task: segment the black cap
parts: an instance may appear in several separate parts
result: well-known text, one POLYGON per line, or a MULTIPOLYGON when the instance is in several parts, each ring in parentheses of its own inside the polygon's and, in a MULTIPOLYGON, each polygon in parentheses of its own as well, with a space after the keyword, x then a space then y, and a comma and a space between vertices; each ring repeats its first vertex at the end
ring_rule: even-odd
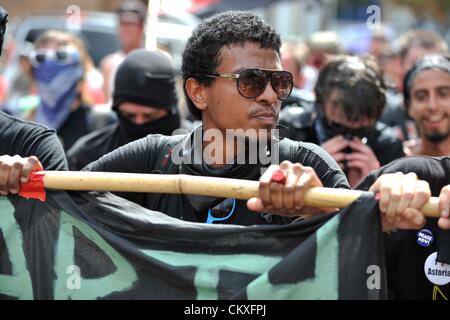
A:
POLYGON ((1 55, 6 28, 7 21, 8 15, 7 11, 1 7, 0 8, 0 55, 1 55))
POLYGON ((113 100, 113 109, 116 109, 121 103, 128 102, 139 104, 146 106, 165 109, 172 109, 177 107, 178 101, 176 88, 175 73, 170 60, 166 55, 160 51, 149 51, 145 49, 137 49, 130 52, 118 68, 115 78, 113 100))
POLYGON ((119 22, 126 22, 139 24, 145 22, 147 15, 147 8, 145 4, 140 1, 134 0, 126 1, 120 6, 117 12, 119 16, 119 22))

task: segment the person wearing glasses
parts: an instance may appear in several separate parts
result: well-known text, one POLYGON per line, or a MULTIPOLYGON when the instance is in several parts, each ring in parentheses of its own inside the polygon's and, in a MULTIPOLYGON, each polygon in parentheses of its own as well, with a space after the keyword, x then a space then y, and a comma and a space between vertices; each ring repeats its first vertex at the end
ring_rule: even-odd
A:
POLYGON ((321 145, 337 162, 344 171, 352 188, 356 185, 373 170, 404 156, 402 142, 396 136, 392 129, 378 121, 384 109, 385 103, 385 87, 382 74, 375 60, 369 57, 357 57, 343 56, 334 59, 327 63, 320 72, 315 89, 316 97, 316 102, 314 106, 309 108, 294 106, 285 108, 280 117, 280 124, 285 125, 289 128, 286 136, 294 140, 310 142, 321 145))
MULTIPOLYGON (((195 161, 195 155, 201 154, 211 145, 211 141, 201 139, 199 144, 191 143, 195 138, 195 134, 208 135, 208 129, 247 128, 257 130, 261 139, 275 139, 262 129, 275 129, 281 99, 288 97, 292 84, 292 78, 281 70, 278 35, 259 18, 252 13, 228 12, 210 18, 200 25, 188 42, 184 56, 183 78, 192 110, 202 117, 202 125, 191 134, 174 136, 151 135, 121 147, 88 166, 87 170, 134 172, 148 173, 153 172, 177 174, 181 173, 260 180, 260 196, 245 202, 234 199, 219 199, 181 195, 157 194, 130 194, 126 197, 151 209, 157 210, 183 220, 208 223, 229 223, 245 225, 275 223, 289 223, 299 215, 316 212, 303 206, 304 190, 311 186, 348 187, 345 177, 336 162, 319 147, 311 144, 284 139, 278 142, 281 165, 270 166, 260 178, 261 163, 221 163, 218 158, 213 164, 200 157, 200 162, 195 161), (184 162, 178 163, 170 155, 177 151, 186 155, 184 162)), ((430 197, 429 185, 412 174, 382 175, 370 184, 373 191, 381 190, 380 208, 383 213, 383 225, 385 229, 390 227, 419 228, 424 225, 425 220, 418 210, 430 197)), ((442 195, 440 203, 443 214, 441 227, 449 227, 448 208, 450 192, 447 188, 442 195)), ((5 172, 6 165, 0 165, 0 184, 10 172, 5 172)), ((232 140, 223 145, 224 156, 234 145, 232 140)), ((406 278, 410 282, 414 282, 416 278, 406 278)))
POLYGON ((86 77, 92 62, 82 41, 76 36, 68 32, 53 30, 49 30, 39 36, 29 57, 32 68, 32 75, 40 101, 38 107, 26 118, 56 130, 62 141, 65 150, 69 149, 78 138, 91 132, 95 127, 95 120, 89 102, 89 94, 85 85, 86 77))
MULTIPOLYGON (((202 139, 199 144, 191 143, 196 133, 201 135, 211 128, 249 128, 261 130, 262 140, 275 139, 270 132, 262 129, 275 129, 281 99, 287 98, 292 87, 292 75, 281 70, 279 53, 280 37, 255 14, 244 12, 228 12, 210 18, 198 27, 188 42, 183 60, 183 77, 191 111, 202 117, 203 125, 190 134, 173 136, 151 135, 121 147, 88 166, 86 170, 177 174, 181 173, 260 180, 260 196, 246 202, 234 199, 218 199, 185 195, 153 194, 121 194, 125 197, 146 207, 184 220, 209 223, 229 223, 245 225, 273 223, 288 223, 300 215, 324 210, 303 207, 304 190, 312 186, 322 186, 348 188, 345 176, 334 160, 318 146, 286 139, 277 142, 281 165, 270 166, 266 164, 249 162, 242 164, 225 161, 207 164, 200 156, 200 162, 195 161, 195 155, 207 148, 210 143, 202 139), (187 156, 185 161, 180 163, 173 161, 176 148, 187 156), (282 170, 287 179, 274 179, 276 169, 282 170), (261 172, 264 167, 269 167, 261 177, 261 172)), ((18 193, 20 182, 27 182, 29 173, 33 168, 43 168, 56 170, 66 168, 62 150, 51 130, 44 127, 8 117, 0 112, 0 154, 6 154, 0 157, 0 194, 18 193)), ((397 225, 396 212, 408 208, 406 225, 400 218, 403 227, 418 228, 426 222, 418 210, 430 197, 429 187, 412 175, 383 176, 372 184, 372 191, 383 189, 380 203, 385 229, 397 225), (407 197, 403 197, 402 191, 406 191, 407 197), (395 199, 389 196, 395 192, 395 199)), ((448 202, 444 196, 441 205, 445 206, 448 202)), ((222 151, 230 150, 226 143, 222 151)))
POLYGON ((179 127, 190 129, 188 121, 181 120, 178 110, 178 100, 175 81, 175 74, 170 59, 163 53, 159 51, 149 51, 145 49, 138 49, 129 53, 119 67, 115 77, 115 81, 112 108, 118 116, 118 122, 93 132, 79 139, 67 153, 67 156, 71 170, 80 170, 88 164, 123 145, 151 134, 171 135, 179 127))
MULTIPOLYGON (((260 195, 247 201, 187 195, 144 193, 117 193, 121 196, 146 207, 186 221, 245 225, 290 223, 301 215, 322 212, 330 209, 306 207, 303 203, 304 193, 307 188, 317 186, 336 188, 349 188, 345 175, 330 155, 317 145, 285 139, 277 139, 276 129, 281 102, 289 97, 293 86, 292 75, 281 68, 280 49, 281 43, 279 35, 259 17, 252 12, 230 11, 213 16, 199 25, 188 40, 183 56, 182 69, 183 83, 189 109, 194 116, 202 120, 202 124, 191 133, 172 136, 151 135, 121 147, 87 166, 84 170, 110 172, 181 174, 255 180, 260 180, 260 195), (236 134, 227 136, 230 132, 236 134)), ((423 204, 424 198, 395 198, 389 207, 385 206, 389 192, 382 192, 385 226, 390 222, 396 225, 395 212, 412 206, 413 217, 418 216, 421 220, 408 219, 409 226, 417 228, 425 222, 422 216, 415 208, 423 204)), ((424 189, 423 193, 427 194, 427 189, 413 176, 403 175, 394 179, 390 176, 374 185, 374 192, 380 188, 398 191, 399 183, 424 189)))

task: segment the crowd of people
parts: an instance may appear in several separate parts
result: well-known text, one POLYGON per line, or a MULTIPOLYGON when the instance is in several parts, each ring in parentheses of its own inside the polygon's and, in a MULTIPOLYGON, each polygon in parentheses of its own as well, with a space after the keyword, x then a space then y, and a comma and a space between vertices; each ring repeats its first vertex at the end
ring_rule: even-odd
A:
MULTIPOLYGON (((314 34, 306 43, 283 43, 276 31, 252 12, 231 11, 215 15, 200 23, 188 40, 183 55, 181 81, 190 117, 184 120, 179 110, 178 79, 168 54, 160 50, 150 51, 140 48, 144 22, 143 9, 128 4, 119 11, 123 38, 131 34, 134 40, 123 41, 123 50, 106 58, 102 65, 105 77, 105 95, 111 100, 112 112, 101 128, 88 98, 89 90, 84 81, 92 63, 81 40, 69 32, 49 30, 39 37, 29 55, 30 78, 40 99, 39 105, 22 120, 0 111, 0 195, 19 193, 20 182, 27 182, 32 169, 178 174, 259 180, 259 196, 247 201, 186 195, 149 193, 116 193, 122 197, 146 207, 186 221, 211 223, 208 214, 224 211, 231 206, 238 213, 220 223, 245 225, 292 223, 299 218, 337 209, 304 206, 304 193, 309 187, 352 188, 375 191, 380 193, 379 209, 386 238, 389 285, 393 298, 430 299, 431 285, 423 273, 424 257, 415 243, 416 231, 424 228, 447 240, 450 227, 450 60, 446 43, 440 36, 430 31, 415 30, 399 37, 399 52, 361 56, 345 54, 331 33, 314 34), (419 209, 433 196, 439 196, 440 219, 425 219, 419 209), (250 153, 261 153, 260 141, 264 141, 264 151, 273 161, 265 163, 250 153), (384 72, 389 63, 396 63, 401 73, 389 72, 389 79, 384 72), (274 171, 284 173, 284 182, 274 181, 274 171), (215 154, 206 162, 206 152, 214 144, 215 154), (230 130, 240 132, 231 139, 224 133, 230 130), (175 151, 182 154, 181 164, 172 156, 175 151), (210 132, 220 132, 212 139, 207 138, 210 132), (258 141, 256 149, 250 148, 254 141, 258 141), (182 129, 186 134, 172 135, 182 129), (242 155, 243 162, 234 161, 242 155), (190 120, 200 120, 196 126, 190 120)), ((450 287, 442 286, 442 294, 449 295, 450 287)), ((450 263, 448 256, 439 262, 450 263)))

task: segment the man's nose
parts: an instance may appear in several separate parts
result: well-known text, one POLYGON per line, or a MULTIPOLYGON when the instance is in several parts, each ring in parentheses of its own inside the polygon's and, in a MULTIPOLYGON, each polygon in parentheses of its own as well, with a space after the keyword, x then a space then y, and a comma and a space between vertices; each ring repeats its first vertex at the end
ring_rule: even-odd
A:
POLYGON ((428 108, 432 111, 434 111, 438 109, 439 107, 439 102, 437 97, 436 94, 432 93, 430 96, 428 103, 428 108))
POLYGON ((271 82, 269 81, 266 86, 263 92, 257 97, 256 96, 256 101, 263 104, 274 105, 276 105, 277 104, 279 100, 278 101, 277 95, 275 91, 272 86, 271 82))
POLYGON ((138 115, 140 114, 136 115, 133 119, 133 121, 136 125, 140 125, 145 123, 148 122, 148 118, 143 115, 138 115))

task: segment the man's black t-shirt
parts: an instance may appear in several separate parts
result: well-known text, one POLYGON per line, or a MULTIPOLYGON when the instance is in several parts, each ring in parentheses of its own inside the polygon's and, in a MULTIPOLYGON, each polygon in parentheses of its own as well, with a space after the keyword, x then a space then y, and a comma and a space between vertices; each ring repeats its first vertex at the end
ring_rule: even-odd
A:
POLYGON ((40 160, 45 170, 67 170, 68 167, 62 146, 54 130, 49 129, 44 126, 14 118, 0 111, 0 155, 19 155, 23 157, 35 156, 40 160))
MULTIPOLYGON (((257 165, 242 164, 228 165, 224 168, 219 169, 210 167, 203 163, 199 165, 183 163, 174 163, 172 154, 179 151, 186 152, 198 152, 194 148, 188 146, 195 132, 203 129, 199 127, 193 133, 183 136, 174 136, 150 135, 119 148, 87 166, 84 170, 111 172, 185 174, 254 180, 259 180, 261 173, 261 166, 257 165)), ((206 197, 153 193, 117 193, 118 195, 141 205, 149 209, 163 212, 173 217, 192 222, 206 222, 209 209, 224 200, 206 197)), ((346 178, 334 160, 321 147, 311 144, 284 139, 279 142, 279 161, 288 160, 314 168, 325 187, 340 188, 349 188, 346 178)), ((252 212, 246 206, 246 201, 236 200, 235 214, 221 223, 244 225, 265 224, 269 223, 282 224, 291 222, 293 219, 269 214, 252 212)))
MULTIPOLYGON (((438 228, 436 219, 428 217, 426 226, 422 228, 431 232, 433 239, 429 246, 420 245, 418 230, 401 230, 393 232, 386 236, 388 283, 392 299, 450 299, 450 284, 438 286, 430 282, 425 275, 425 271, 432 272, 431 268, 425 268, 425 262, 430 255, 438 251, 443 259, 449 259, 448 254, 450 250, 450 231, 444 231, 438 228)), ((439 196, 441 188, 450 183, 450 157, 444 157, 436 158, 423 156, 413 156, 397 160, 371 173, 356 189, 367 190, 380 175, 387 173, 404 172, 402 173, 415 172, 420 179, 425 180, 429 183, 433 196, 439 196)), ((447 279, 450 283, 450 273, 447 279)))

